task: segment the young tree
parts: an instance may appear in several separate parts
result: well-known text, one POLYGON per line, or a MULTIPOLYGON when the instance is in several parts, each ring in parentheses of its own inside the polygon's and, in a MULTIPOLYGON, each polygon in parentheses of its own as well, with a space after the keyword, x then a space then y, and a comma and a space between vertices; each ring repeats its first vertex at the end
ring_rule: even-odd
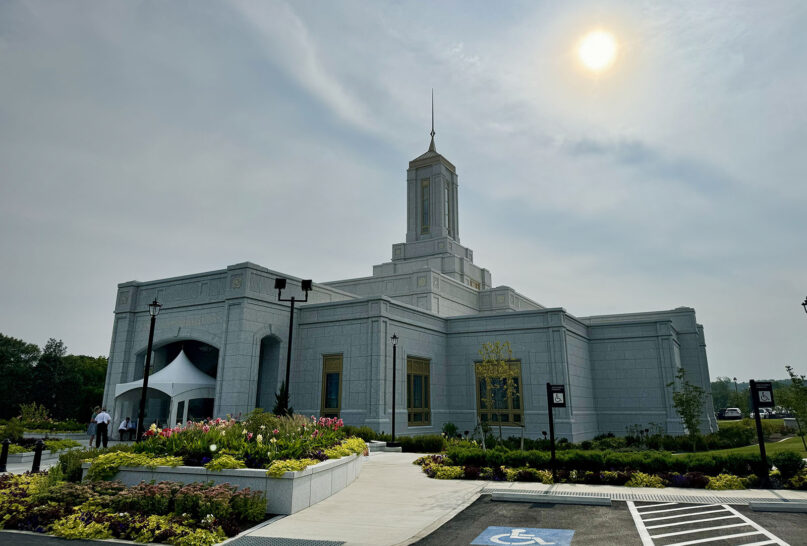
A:
POLYGON ((497 341, 483 343, 479 353, 482 358, 481 362, 476 363, 476 373, 478 381, 484 381, 485 386, 481 400, 482 410, 487 412, 491 420, 496 419, 499 427, 499 439, 502 440, 502 424, 501 415, 496 413, 495 409, 506 409, 515 396, 518 396, 518 388, 514 379, 515 374, 511 363, 512 357, 512 351, 508 341, 502 342, 497 341))
POLYGON ((797 374, 791 366, 784 366, 790 377, 791 385, 781 393, 785 396, 780 397, 780 403, 789 410, 793 412, 805 450, 807 450, 807 442, 805 442, 805 432, 807 432, 807 384, 805 384, 806 376, 797 374))
POLYGON ((696 449, 696 441, 699 433, 699 429, 706 393, 702 388, 689 382, 686 377, 686 372, 684 368, 679 368, 676 376, 676 380, 666 385, 673 388, 673 404, 684 424, 693 447, 694 452, 696 449))

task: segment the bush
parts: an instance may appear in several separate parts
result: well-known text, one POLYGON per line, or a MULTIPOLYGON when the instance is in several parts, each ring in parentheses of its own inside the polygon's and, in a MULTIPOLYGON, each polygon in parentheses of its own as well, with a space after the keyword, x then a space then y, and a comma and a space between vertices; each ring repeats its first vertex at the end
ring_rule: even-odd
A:
POLYGON ((447 438, 455 438, 458 434, 458 428, 454 423, 450 422, 445 422, 442 428, 443 435, 447 438))
POLYGON ((312 459, 291 459, 289 460, 277 460, 272 462, 267 471, 267 475, 271 477, 278 478, 287 472, 291 471, 292 472, 301 471, 310 466, 318 463, 319 461, 312 459))
POLYGON ((121 451, 104 453, 96 457, 91 461, 91 465, 87 472, 87 478, 92 481, 103 480, 108 480, 112 478, 117 474, 120 467, 125 466, 131 466, 136 467, 141 466, 153 469, 159 466, 168 466, 175 467, 182 464, 182 458, 170 456, 160 457, 155 457, 145 454, 121 451))
POLYGON ((0 427, 0 442, 7 439, 14 443, 18 443, 23 437, 24 427, 17 418, 12 418, 4 423, 2 427, 0 427))
POLYGON ((86 460, 91 460, 105 453, 118 452, 131 452, 132 446, 115 446, 98 450, 72 450, 60 455, 58 464, 64 475, 64 479, 70 482, 80 482, 82 478, 82 462, 86 460))
POLYGON ((367 426, 362 426, 358 427, 345 425, 343 428, 343 430, 346 436, 354 436, 362 439, 366 441, 366 442, 373 441, 378 439, 378 434, 374 430, 367 426))
POLYGON ((414 453, 439 453, 445 450, 447 446, 445 438, 441 435, 421 435, 419 436, 408 436, 396 437, 396 441, 400 442, 401 446, 403 452, 414 453))
POLYGON ((746 489, 740 477, 729 474, 721 474, 717 476, 709 478, 709 481, 705 488, 709 490, 721 490, 746 489))
POLYGON ((640 487, 663 488, 664 484, 661 477, 640 472, 635 472, 625 484, 628 487, 640 487))
POLYGON ((770 458, 772 463, 780 471, 782 478, 786 481, 797 475, 801 469, 805 467, 805 462, 800 453, 790 451, 785 451, 776 454, 770 458))
POLYGON ((244 462, 237 459, 231 455, 223 453, 213 459, 203 466, 210 471, 220 471, 226 469, 236 469, 247 468, 244 462))
POLYGON ((463 467, 459 466, 453 466, 437 465, 435 468, 435 473, 434 477, 437 479, 459 479, 464 477, 464 472, 463 467))

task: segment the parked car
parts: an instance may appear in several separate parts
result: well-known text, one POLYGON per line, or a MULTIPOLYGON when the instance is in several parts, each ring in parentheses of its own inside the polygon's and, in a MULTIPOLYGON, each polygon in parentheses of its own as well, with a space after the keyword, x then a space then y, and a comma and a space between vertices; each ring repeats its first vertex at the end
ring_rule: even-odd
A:
POLYGON ((727 408, 724 413, 723 419, 728 420, 742 420, 742 413, 739 408, 727 408))
POLYGON ((722 408, 717 411, 716 416, 717 420, 721 420, 725 419, 725 416, 726 408, 722 408))
MULTIPOLYGON (((766 419, 775 418, 775 414, 773 412, 770 408, 760 408, 759 412, 760 414, 760 418, 762 419, 766 419)), ((755 418, 756 413, 752 411, 749 415, 751 419, 752 418, 755 418)))

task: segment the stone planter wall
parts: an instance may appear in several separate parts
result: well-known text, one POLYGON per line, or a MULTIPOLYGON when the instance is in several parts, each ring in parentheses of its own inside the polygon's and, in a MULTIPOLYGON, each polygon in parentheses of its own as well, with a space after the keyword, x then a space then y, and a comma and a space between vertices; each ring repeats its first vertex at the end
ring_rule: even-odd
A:
POLYGON ((26 431, 22 434, 24 438, 45 438, 45 437, 53 439, 69 439, 78 441, 82 443, 89 441, 89 436, 84 432, 32 432, 26 431))
MULTIPOLYGON (((327 460, 298 472, 287 472, 280 478, 268 477, 264 469, 236 469, 217 471, 210 471, 202 467, 179 466, 175 467, 157 467, 153 470, 143 467, 122 467, 116 476, 112 479, 128 485, 136 485, 143 481, 147 482, 174 481, 183 483, 212 482, 219 484, 228 483, 241 489, 246 488, 264 492, 267 500, 267 513, 288 515, 299 511, 325 499, 349 485, 358 477, 364 460, 364 456, 353 455, 337 459, 327 460)), ((91 463, 84 463, 82 466, 84 475, 91 463)))

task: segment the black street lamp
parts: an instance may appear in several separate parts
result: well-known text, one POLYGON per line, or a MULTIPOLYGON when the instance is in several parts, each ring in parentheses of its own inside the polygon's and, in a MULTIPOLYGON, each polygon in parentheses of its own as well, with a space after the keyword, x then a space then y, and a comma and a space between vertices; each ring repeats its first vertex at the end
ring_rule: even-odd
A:
POLYGON ((807 297, 805 297, 804 303, 803 301, 801 305, 803 306, 806 314, 807 312, 807 297))
MULTIPOLYGON (((298 300, 293 296, 290 298, 285 299, 281 297, 282 290, 286 288, 287 279, 283 278, 276 278, 274 288, 278 290, 278 301, 283 302, 290 302, 290 312, 287 357, 285 375, 285 398, 284 402, 279 409, 282 414, 287 414, 290 403, 290 389, 289 385, 292 350, 293 321, 294 315, 295 302, 307 302, 309 293, 312 289, 312 280, 301 280, 301 288, 305 293, 305 299, 298 300)), ((281 400, 283 398, 281 392, 281 400)))
POLYGON ((395 442, 396 418, 396 383, 397 385, 396 376, 396 367, 397 369, 396 361, 398 337, 396 333, 391 336, 393 352, 392 371, 392 437, 391 442, 387 442, 387 447, 397 447, 400 445, 395 442))
POLYGON ((735 394, 739 393, 738 392, 737 381, 737 377, 735 377, 733 378, 735 389, 735 394))
POLYGON ((136 442, 141 442, 144 431, 144 425, 146 401, 153 340, 156 318, 162 306, 156 298, 148 305, 149 313, 151 317, 150 326, 145 365, 144 368, 143 383, 138 418, 136 442))

